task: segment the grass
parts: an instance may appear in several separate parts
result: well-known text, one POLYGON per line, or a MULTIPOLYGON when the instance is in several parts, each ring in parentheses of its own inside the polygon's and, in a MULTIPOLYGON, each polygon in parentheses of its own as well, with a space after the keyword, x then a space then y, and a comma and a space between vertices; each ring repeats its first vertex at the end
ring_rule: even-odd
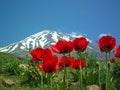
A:
MULTIPOLYGON (((17 57, 16 56, 11 54, 5 53, 0 52, 0 90, 40 90, 40 82, 41 78, 39 74, 36 71, 32 65, 31 66, 30 60, 27 60, 23 58, 17 57), (3 82, 5 79, 9 79, 13 81, 14 83, 15 84, 10 86, 8 85, 4 85, 3 82)), ((101 68, 100 72, 102 72, 100 76, 101 86, 104 88, 100 90, 104 90, 105 80, 105 74, 104 61, 97 60, 93 57, 86 53, 83 53, 82 56, 82 58, 86 60, 88 63, 87 62, 87 66, 84 70, 83 68, 83 86, 86 87, 89 85, 94 85, 92 84, 99 85, 98 72, 98 62, 101 66, 101 68)), ((79 90, 78 84, 79 78, 79 74, 77 70, 73 70, 72 68, 68 67, 67 70, 68 90, 79 90)), ((61 87, 63 86, 62 82, 64 81, 62 80, 63 74, 63 69, 62 69, 53 74, 53 90, 62 90, 61 87)), ((111 73, 111 77, 110 77, 112 81, 111 80, 110 86, 111 84, 111 88, 115 88, 116 86, 116 82, 120 82, 120 80, 118 79, 120 76, 120 71, 119 73, 120 66, 119 62, 117 65, 113 66, 113 67, 110 73, 111 73)), ((44 85, 44 90, 48 90, 48 75, 45 73, 43 73, 44 85)), ((110 89, 113 90, 115 89, 110 89)))

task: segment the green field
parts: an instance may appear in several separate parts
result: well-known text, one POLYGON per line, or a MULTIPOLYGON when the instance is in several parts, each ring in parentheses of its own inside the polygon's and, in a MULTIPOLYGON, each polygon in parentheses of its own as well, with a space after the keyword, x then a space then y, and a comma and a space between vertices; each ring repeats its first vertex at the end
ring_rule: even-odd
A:
MULTIPOLYGON (((11 54, 5 53, 0 52, 0 90, 42 90, 41 88, 41 72, 30 60, 18 57, 15 57, 17 56, 11 54)), ((106 79, 105 61, 97 60, 88 54, 86 53, 85 53, 81 55, 83 59, 85 59, 87 62, 87 67, 83 69, 83 82, 84 90, 89 90, 85 88, 89 87, 87 86, 94 85, 101 86, 101 90, 105 90, 105 77, 106 79), (99 71, 100 73, 100 78, 99 75, 99 71), (100 70, 99 68, 100 66, 100 70)), ((110 80, 109 81, 110 86, 110 90, 115 90, 116 87, 117 89, 118 90, 119 90, 120 84, 119 86, 120 80, 119 81, 120 75, 120 66, 119 61, 118 59, 116 63, 111 63, 109 69, 109 76, 110 80)), ((74 70, 70 67, 67 67, 67 87, 68 85, 67 90, 79 90, 79 74, 80 76, 79 70, 74 70)), ((54 73, 52 76, 53 90, 63 90, 63 68, 61 68, 61 69, 54 73)), ((44 88, 43 90, 49 90, 50 86, 49 85, 49 74, 45 73, 43 73, 43 88, 44 88)))

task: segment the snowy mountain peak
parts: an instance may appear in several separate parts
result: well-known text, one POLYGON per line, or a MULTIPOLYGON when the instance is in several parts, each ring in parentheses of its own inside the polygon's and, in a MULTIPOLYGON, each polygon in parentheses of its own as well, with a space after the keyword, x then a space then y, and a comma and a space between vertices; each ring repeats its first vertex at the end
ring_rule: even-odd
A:
POLYGON ((52 31, 48 30, 44 30, 44 31, 39 32, 28 37, 23 40, 20 41, 9 45, 2 48, 0 48, 0 52, 6 52, 15 54, 18 53, 16 54, 20 53, 19 54, 22 52, 27 52, 25 51, 29 52, 28 51, 37 47, 41 47, 44 48, 48 47, 52 44, 56 43, 57 41, 61 39, 64 40, 72 40, 73 38, 72 36, 65 34, 64 34, 60 32, 52 31))
MULTIPOLYGON (((55 44, 58 40, 69 40, 67 41, 72 40, 74 39, 76 35, 74 34, 72 35, 68 34, 64 34, 60 32, 52 31, 48 30, 44 30, 44 31, 39 32, 28 37, 23 40, 20 41, 9 45, 2 48, 0 48, 0 52, 5 52, 9 53, 14 54, 20 57, 25 57, 29 56, 29 54, 30 50, 34 49, 38 47, 46 48, 50 47, 51 44, 55 44)), ((97 45, 95 45, 90 43, 87 49, 87 51, 93 53, 93 55, 97 56, 97 54, 100 58, 99 48, 95 46, 97 45)), ((79 35, 79 37, 81 36, 83 35, 79 35)))
MULTIPOLYGON (((14 54, 20 57, 26 57, 26 58, 30 57, 30 50, 34 49, 38 47, 46 48, 50 47, 51 44, 55 44, 58 40, 73 40, 74 38, 79 36, 80 37, 83 35, 74 34, 76 33, 70 34, 64 34, 60 32, 52 31, 48 30, 44 30, 44 31, 39 32, 28 37, 23 40, 20 41, 9 45, 2 48, 0 48, 0 52, 5 52, 9 53, 14 54)), ((98 47, 94 44, 90 43, 87 49, 88 52, 92 55, 99 58, 103 57, 102 58, 103 60, 104 56, 104 55, 100 53, 100 51, 98 47)))

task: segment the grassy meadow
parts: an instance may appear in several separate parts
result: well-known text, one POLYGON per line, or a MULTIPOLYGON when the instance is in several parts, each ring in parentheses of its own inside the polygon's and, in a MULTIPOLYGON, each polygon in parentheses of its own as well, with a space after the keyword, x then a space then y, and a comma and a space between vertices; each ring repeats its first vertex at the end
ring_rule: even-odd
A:
MULTIPOLYGON (((34 66, 34 63, 30 60, 18 57, 15 57, 17 56, 11 54, 5 53, 0 52, 0 90, 49 90, 50 86, 48 85, 50 84, 49 80, 49 76, 47 73, 43 73, 43 88, 45 89, 41 89, 41 72, 38 68, 34 66)), ((105 80, 106 76, 105 63, 107 62, 101 60, 97 60, 95 57, 91 56, 87 53, 84 53, 80 56, 87 61, 87 65, 83 70, 83 84, 84 90, 88 90, 87 87, 89 87, 91 85, 96 85, 100 87, 102 89, 100 90, 105 90, 105 80)), ((110 63, 109 66, 109 78, 110 90, 115 90, 115 88, 118 90, 119 90, 120 84, 120 78, 119 80, 120 74, 120 67, 119 60, 118 60, 114 63, 110 63)), ((79 90, 79 74, 80 76, 79 70, 74 70, 70 67, 68 67, 66 68, 67 74, 67 90, 79 90)), ((63 90, 63 73, 64 71, 62 67, 61 69, 56 72, 53 74, 52 75, 52 89, 55 90, 63 90)))

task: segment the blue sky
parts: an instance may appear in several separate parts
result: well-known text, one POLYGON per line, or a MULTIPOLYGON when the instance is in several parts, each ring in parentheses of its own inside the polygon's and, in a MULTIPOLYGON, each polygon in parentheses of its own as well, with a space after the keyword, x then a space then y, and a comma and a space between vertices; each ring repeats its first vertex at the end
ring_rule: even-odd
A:
POLYGON ((0 47, 19 41, 31 35, 46 29, 58 31, 65 33, 70 33, 74 32, 79 34, 80 33, 87 34, 84 36, 91 40, 94 44, 96 42, 95 41, 99 39, 99 35, 102 34, 109 34, 113 36, 117 39, 117 43, 120 44, 120 0, 0 0, 0 47))

